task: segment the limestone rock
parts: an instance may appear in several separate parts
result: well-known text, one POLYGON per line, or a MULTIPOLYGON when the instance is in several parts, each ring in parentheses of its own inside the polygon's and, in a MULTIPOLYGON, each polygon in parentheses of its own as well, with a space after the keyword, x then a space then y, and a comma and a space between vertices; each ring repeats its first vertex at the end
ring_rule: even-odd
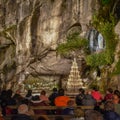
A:
MULTIPOLYGON (((53 75, 55 72, 60 78, 62 74, 63 75, 68 75, 70 68, 71 64, 71 60, 62 58, 56 54, 56 49, 58 45, 66 40, 66 36, 71 29, 75 28, 80 30, 83 36, 87 29, 86 26, 90 21, 92 17, 94 11, 96 11, 99 7, 98 0, 0 0, 0 50, 0 55, 2 55, 2 60, 0 60, 0 74, 4 75, 3 74, 3 70, 5 71, 4 76, 7 76, 9 72, 8 69, 9 64, 15 67, 10 67, 10 71, 15 70, 15 74, 18 81, 26 79, 27 76, 32 75, 53 75), (3 41, 5 41, 4 45, 7 47, 2 48, 3 44, 3 41), (8 48, 10 47, 14 48, 11 50, 8 48), (24 77, 20 77, 22 74, 24 77), (7 54, 9 51, 10 55, 7 54), (8 62, 8 60, 11 61, 12 62, 8 62)), ((3 79, 6 81, 13 79, 8 77, 3 79)))

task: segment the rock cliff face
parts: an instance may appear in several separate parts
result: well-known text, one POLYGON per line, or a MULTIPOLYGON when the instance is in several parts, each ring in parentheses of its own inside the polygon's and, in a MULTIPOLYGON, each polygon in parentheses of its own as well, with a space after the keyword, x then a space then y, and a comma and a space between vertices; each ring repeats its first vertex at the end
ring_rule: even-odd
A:
POLYGON ((49 77, 53 77, 50 79, 55 79, 60 80, 62 75, 68 75, 70 70, 71 64, 71 60, 69 59, 62 58, 56 53, 56 49, 58 45, 66 40, 66 36, 72 31, 79 31, 81 34, 81 36, 85 34, 87 29, 86 27, 89 23, 91 19, 94 12, 99 9, 99 5, 98 0, 0 0, 0 58, 0 82, 2 83, 2 87, 11 80, 20 82, 31 77, 41 77, 44 79, 49 79, 49 77), (53 76, 57 76, 56 78, 53 76))

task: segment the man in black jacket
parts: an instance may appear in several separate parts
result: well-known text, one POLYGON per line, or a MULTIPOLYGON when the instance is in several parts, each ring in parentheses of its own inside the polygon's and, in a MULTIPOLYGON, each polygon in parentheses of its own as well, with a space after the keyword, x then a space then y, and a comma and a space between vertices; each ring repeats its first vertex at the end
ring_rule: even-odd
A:
POLYGON ((82 101, 85 96, 85 90, 82 88, 79 89, 79 94, 76 96, 75 101, 77 105, 82 105, 82 101))

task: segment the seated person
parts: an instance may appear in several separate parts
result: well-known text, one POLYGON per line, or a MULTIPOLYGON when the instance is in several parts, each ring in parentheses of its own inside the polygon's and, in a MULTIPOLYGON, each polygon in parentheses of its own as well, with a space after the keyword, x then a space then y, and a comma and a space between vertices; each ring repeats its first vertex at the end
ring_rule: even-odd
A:
POLYGON ((79 88, 79 93, 80 94, 76 95, 75 99, 76 105, 81 106, 82 105, 82 101, 85 95, 85 90, 83 88, 79 88))
POLYGON ((21 104, 18 108, 18 114, 12 117, 11 120, 34 120, 30 117, 29 113, 29 110, 27 105, 25 104, 21 104))
POLYGON ((120 91, 119 90, 115 90, 113 96, 113 100, 112 100, 114 104, 120 104, 120 91))
POLYGON ((117 114, 114 110, 114 103, 113 105, 112 101, 107 101, 104 106, 104 110, 103 114, 104 116, 104 120, 120 120, 120 115, 117 114))
POLYGON ((74 117, 70 120, 84 120, 84 111, 80 108, 76 108, 74 111, 74 117))
POLYGON ((112 101, 113 97, 113 89, 112 88, 108 88, 106 92, 106 94, 104 98, 104 101, 102 102, 111 101, 112 101))
POLYGON ((84 98, 82 100, 82 105, 85 106, 96 106, 97 102, 93 97, 91 94, 91 90, 88 90, 84 96, 84 98))
POLYGON ((51 106, 55 106, 54 99, 55 101, 55 99, 58 95, 58 93, 57 88, 53 88, 53 92, 50 94, 49 98, 50 104, 51 106))
POLYGON ((41 100, 46 101, 44 102, 49 103, 49 100, 47 96, 46 95, 46 91, 44 90, 42 90, 39 97, 40 99, 41 100))
MULTIPOLYGON (((38 95, 37 95, 33 97, 30 104, 32 105, 30 106, 48 106, 48 105, 45 101, 41 100, 40 99, 38 95)), ((36 114, 43 114, 43 115, 48 113, 44 110, 35 109, 34 112, 36 114)))
POLYGON ((63 108, 62 114, 65 115, 74 115, 74 110, 73 105, 74 107, 74 101, 73 100, 69 100, 67 103, 67 106, 64 110, 63 108))
POLYGON ((71 99, 69 97, 64 95, 64 89, 59 89, 58 94, 58 95, 55 99, 55 105, 58 106, 67 106, 67 102, 71 99))
POLYGON ((104 120, 102 114, 99 112, 95 110, 88 110, 86 111, 85 112, 85 120, 104 120))

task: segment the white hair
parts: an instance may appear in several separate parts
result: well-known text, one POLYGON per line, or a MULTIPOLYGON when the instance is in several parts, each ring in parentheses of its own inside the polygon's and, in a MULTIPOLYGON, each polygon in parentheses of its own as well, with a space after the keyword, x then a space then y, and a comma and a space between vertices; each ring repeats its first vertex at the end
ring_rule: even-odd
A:
POLYGON ((28 106, 25 104, 21 104, 18 108, 18 113, 21 114, 26 114, 28 111, 28 106))

